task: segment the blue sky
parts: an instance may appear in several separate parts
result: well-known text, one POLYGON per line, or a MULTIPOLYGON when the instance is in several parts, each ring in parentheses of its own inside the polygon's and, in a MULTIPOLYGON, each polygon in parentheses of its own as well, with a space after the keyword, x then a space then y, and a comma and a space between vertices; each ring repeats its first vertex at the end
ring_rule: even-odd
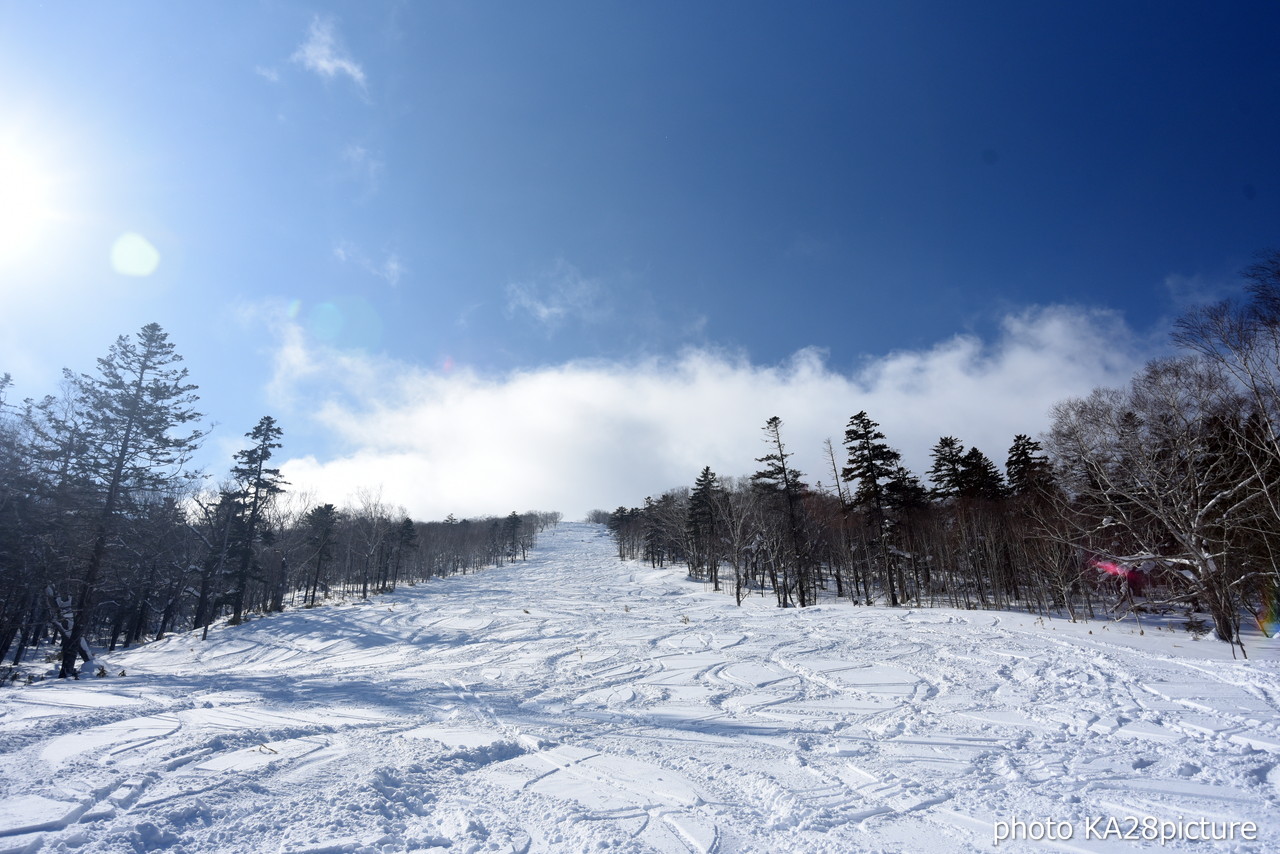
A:
POLYGON ((314 496, 340 502, 362 485, 421 517, 632 504, 653 491, 692 480, 703 463, 731 475, 751 472, 764 418, 782 415, 809 480, 823 480, 820 442, 865 408, 921 473, 936 437, 952 433, 1001 461, 1014 432, 1041 431, 1051 402, 1122 378, 1164 345, 1168 322, 1190 303, 1230 293, 1255 252, 1280 244, 1280 61, 1274 49, 1280 10, 1274 3, 1101 3, 427 3, 41 4, 0 1, 0 263, 0 364, 26 396, 55 391, 61 367, 88 370, 116 336, 159 321, 183 354, 216 428, 201 462, 216 475, 260 415, 273 414, 284 426, 286 473, 314 496))

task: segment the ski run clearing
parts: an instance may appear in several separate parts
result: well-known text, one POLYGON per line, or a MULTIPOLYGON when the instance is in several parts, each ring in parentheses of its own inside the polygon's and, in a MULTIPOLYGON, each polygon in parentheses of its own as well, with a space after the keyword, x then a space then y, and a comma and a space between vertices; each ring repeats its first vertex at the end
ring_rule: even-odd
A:
POLYGON ((1249 661, 1233 660, 1229 645, 1157 623, 1071 622, 1003 612, 858 607, 842 601, 802 610, 778 610, 769 595, 743 604, 687 579, 683 567, 661 569, 619 560, 603 526, 564 524, 546 532, 527 562, 403 589, 392 595, 259 618, 239 627, 214 627, 207 641, 188 633, 101 658, 111 676, 0 689, 0 851, 113 852, 561 852, 1280 851, 1280 645, 1253 635, 1249 661))

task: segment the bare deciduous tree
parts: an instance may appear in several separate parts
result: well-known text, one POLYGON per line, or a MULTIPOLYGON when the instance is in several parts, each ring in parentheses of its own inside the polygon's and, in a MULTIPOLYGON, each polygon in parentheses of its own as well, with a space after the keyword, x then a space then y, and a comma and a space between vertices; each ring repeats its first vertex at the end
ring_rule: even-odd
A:
POLYGON ((1200 358, 1154 360, 1124 389, 1096 389, 1088 398, 1065 401, 1054 408, 1049 443, 1059 478, 1076 507, 1079 542, 1098 554, 1127 565, 1153 561, 1181 569, 1193 596, 1202 600, 1213 617, 1218 637, 1229 642, 1238 639, 1239 587, 1242 568, 1225 560, 1231 527, 1244 524, 1258 511, 1259 474, 1232 446, 1229 437, 1247 417, 1247 404, 1218 370, 1200 358))

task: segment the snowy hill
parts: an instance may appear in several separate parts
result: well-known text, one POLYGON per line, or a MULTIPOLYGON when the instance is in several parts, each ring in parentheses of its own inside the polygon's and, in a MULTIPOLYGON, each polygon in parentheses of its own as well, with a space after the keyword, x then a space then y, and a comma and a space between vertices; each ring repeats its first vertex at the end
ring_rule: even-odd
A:
POLYGON ((180 635, 105 659, 111 677, 0 689, 0 851, 187 852, 611 851, 706 852, 1280 850, 1280 665, 1275 644, 1254 647, 1250 661, 1233 661, 1227 645, 1160 628, 1042 621, 1020 614, 827 606, 782 612, 754 599, 740 607, 669 570, 618 561, 603 527, 568 523, 546 533, 528 563, 447 579, 362 602, 272 616, 200 636, 180 635), (1046 832, 1057 842, 995 841, 996 836, 1046 832), (1147 832, 1173 836, 1164 843, 1139 840, 1147 832), (1234 841, 1191 841, 1216 831, 1234 841))

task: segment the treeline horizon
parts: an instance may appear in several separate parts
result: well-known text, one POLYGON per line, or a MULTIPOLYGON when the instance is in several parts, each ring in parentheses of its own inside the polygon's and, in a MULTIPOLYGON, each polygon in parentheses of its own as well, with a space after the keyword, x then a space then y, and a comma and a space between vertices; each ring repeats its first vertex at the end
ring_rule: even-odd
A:
POLYGON ((209 487, 204 473, 186 467, 208 432, 196 426, 204 416, 195 410, 196 389, 166 333, 152 322, 134 336, 119 336, 93 375, 64 370, 61 393, 15 405, 5 400, 12 379, 0 375, 0 679, 15 680, 43 657, 55 657, 59 676, 80 678, 79 662, 93 662, 95 646, 110 651, 181 631, 204 630, 222 621, 237 625, 253 614, 320 605, 333 596, 366 597, 430 579, 523 560, 536 544, 537 533, 561 521, 560 513, 540 512, 425 522, 411 519, 404 508, 386 504, 377 490, 362 490, 343 508, 290 491, 279 470, 270 466, 273 451, 281 447, 282 429, 267 415, 254 426, 222 482, 209 487))
POLYGON ((621 558, 687 564, 690 577, 733 592, 739 605, 746 595, 774 595, 779 607, 807 607, 830 595, 855 602, 1027 610, 1070 616, 1184 610, 1191 630, 1203 628, 1196 613, 1208 613, 1216 637, 1241 647, 1241 619, 1249 618, 1266 635, 1280 608, 1280 251, 1272 251, 1243 272, 1246 296, 1191 310, 1176 322, 1172 337, 1182 354, 1150 361, 1122 388, 1097 388, 1087 397, 1062 401, 1052 408, 1050 429, 1039 439, 1013 436, 1002 471, 984 452, 945 435, 933 446, 927 484, 902 464, 902 458, 865 410, 852 416, 845 428, 843 464, 829 438, 823 452, 831 468, 814 487, 791 464, 779 416, 765 422, 760 468, 749 476, 724 479, 705 466, 692 485, 671 489, 636 506, 592 511, 588 520, 608 524, 621 558))
MULTIPOLYGON (((1151 361, 1123 388, 1101 388, 1053 407, 1051 428, 1038 440, 1015 436, 1001 471, 984 452, 946 435, 934 445, 927 484, 909 470, 869 414, 858 411, 845 426, 842 461, 828 439, 829 486, 813 486, 791 465, 781 417, 764 424, 765 453, 750 477, 724 479, 705 467, 692 486, 673 489, 636 507, 593 512, 591 519, 609 524, 621 557, 687 563, 690 575, 743 597, 773 593, 779 606, 810 606, 831 595, 857 602, 1027 609, 1072 616, 1176 608, 1209 614, 1217 638, 1239 645, 1241 620, 1249 617, 1265 633, 1280 601, 1280 252, 1272 252, 1244 272, 1246 296, 1191 311, 1177 321, 1172 338, 1183 354, 1151 361)), ((420 522, 367 489, 342 508, 293 492, 270 462, 283 432, 270 415, 259 419, 217 487, 187 466, 206 436, 193 385, 166 333, 155 323, 117 339, 92 375, 64 370, 60 393, 11 404, 9 375, 0 378, 0 675, 16 678, 20 667, 52 653, 61 677, 77 677, 97 646, 109 649, 293 606, 313 607, 332 595, 368 596, 404 584, 523 559, 559 513, 532 511, 500 517, 420 522)))

